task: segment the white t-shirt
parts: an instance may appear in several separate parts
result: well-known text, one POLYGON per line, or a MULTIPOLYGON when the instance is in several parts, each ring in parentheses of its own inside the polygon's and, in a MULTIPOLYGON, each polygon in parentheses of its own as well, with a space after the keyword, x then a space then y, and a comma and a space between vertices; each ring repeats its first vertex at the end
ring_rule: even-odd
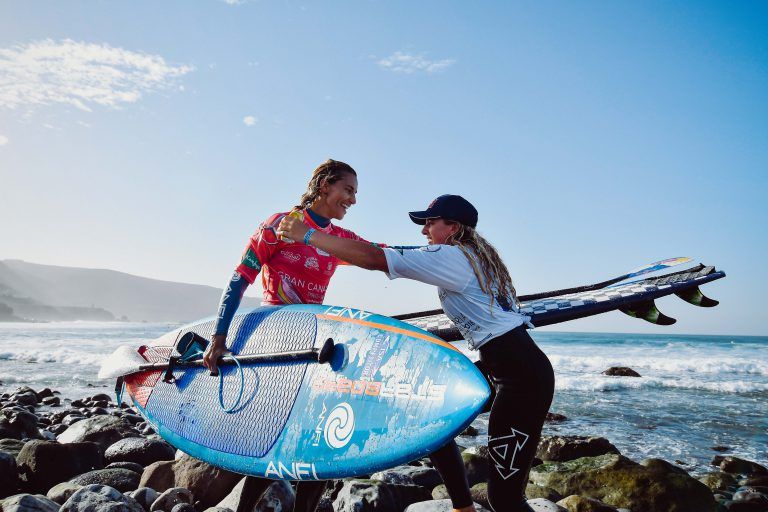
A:
POLYGON ((528 322, 530 318, 519 313, 516 305, 510 304, 512 310, 506 312, 495 298, 490 305, 490 298, 480 287, 478 280, 466 255, 459 247, 448 245, 432 245, 418 248, 383 248, 388 267, 388 278, 393 279, 403 277, 438 286, 438 294, 445 314, 453 322, 472 349, 477 349, 492 339, 528 322))

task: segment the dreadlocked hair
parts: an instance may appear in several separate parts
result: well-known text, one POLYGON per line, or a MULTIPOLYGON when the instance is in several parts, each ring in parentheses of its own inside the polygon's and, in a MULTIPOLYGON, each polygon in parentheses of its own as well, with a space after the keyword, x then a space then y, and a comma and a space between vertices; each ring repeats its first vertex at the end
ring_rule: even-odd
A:
POLYGON ((309 182, 308 183, 306 192, 302 195, 299 204, 293 208, 299 210, 309 208, 319 196, 322 186, 332 184, 341 179, 344 173, 350 173, 357 176, 355 170, 349 165, 343 162, 329 159, 315 169, 309 182))
POLYGON ((507 268, 495 248, 473 228, 456 222, 459 227, 458 231, 446 240, 446 244, 458 246, 466 256, 472 267, 481 288, 489 297, 489 306, 491 310, 495 298, 499 303, 506 310, 513 302, 516 306, 520 306, 515 288, 507 268))

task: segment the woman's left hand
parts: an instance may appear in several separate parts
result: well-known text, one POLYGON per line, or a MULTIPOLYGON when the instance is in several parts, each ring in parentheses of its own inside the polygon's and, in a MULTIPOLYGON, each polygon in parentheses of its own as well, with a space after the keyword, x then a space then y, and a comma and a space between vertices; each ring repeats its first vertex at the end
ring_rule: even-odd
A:
POLYGON ((277 234, 281 236, 297 242, 303 241, 303 237, 309 229, 307 225, 300 219, 290 215, 286 215, 281 221, 277 229, 277 234))

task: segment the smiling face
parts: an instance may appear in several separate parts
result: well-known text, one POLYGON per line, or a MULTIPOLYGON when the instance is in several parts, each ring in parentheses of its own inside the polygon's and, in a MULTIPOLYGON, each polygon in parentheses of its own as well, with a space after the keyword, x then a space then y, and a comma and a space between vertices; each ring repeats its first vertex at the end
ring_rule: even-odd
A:
POLYGON ((331 184, 323 185, 320 190, 320 196, 313 203, 311 207, 314 212, 325 217, 340 220, 344 217, 348 209, 356 203, 357 185, 358 187, 357 178, 354 174, 347 172, 343 172, 340 179, 331 184))
POLYGON ((422 230, 422 234, 426 235, 429 244, 434 245, 445 244, 449 237, 459 231, 459 224, 452 221, 447 221, 441 218, 436 218, 434 219, 427 219, 425 224, 422 230))

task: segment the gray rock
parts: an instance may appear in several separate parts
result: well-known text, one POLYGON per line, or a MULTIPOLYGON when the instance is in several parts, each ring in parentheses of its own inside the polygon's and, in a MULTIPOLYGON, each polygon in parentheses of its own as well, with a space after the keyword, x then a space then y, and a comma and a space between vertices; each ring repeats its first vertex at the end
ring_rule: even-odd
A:
POLYGON ((62 482, 52 487, 47 493, 47 498, 61 505, 67 501, 75 492, 83 487, 82 485, 76 484, 69 482, 62 482))
POLYGON ((443 483, 442 479, 436 469, 423 466, 413 466, 405 465, 372 474, 370 480, 378 480, 389 483, 404 485, 418 485, 426 488, 431 492, 434 488, 443 483))
POLYGON ((43 493, 47 492, 52 486, 85 472, 103 468, 103 456, 100 447, 93 443, 74 443, 63 445, 56 442, 35 440, 25 444, 17 457, 19 476, 23 487, 29 491, 43 493))
POLYGON ((714 491, 725 491, 729 487, 736 484, 736 477, 729 473, 710 473, 699 478, 699 481, 714 491))
POLYGON ((226 496, 243 476, 210 465, 197 459, 185 455, 176 460, 156 462, 146 467, 142 475, 140 486, 149 487, 161 492, 174 487, 182 487, 190 490, 200 501, 203 508, 214 506, 226 496))
POLYGON ((77 414, 69 414, 62 418, 60 425, 68 427, 86 419, 86 416, 83 414, 78 412, 77 414))
POLYGON ((174 460, 175 450, 171 445, 161 440, 141 438, 126 438, 118 441, 107 448, 105 452, 105 458, 107 462, 134 462, 143 466, 146 466, 158 461, 169 460, 174 460))
POLYGON ((28 391, 30 392, 15 393, 11 396, 11 400, 19 404, 24 405, 30 405, 35 406, 39 401, 37 394, 32 391, 28 391))
POLYGON ((604 375, 613 376, 641 377, 641 375, 632 369, 627 367, 611 367, 601 373, 604 375))
POLYGON ((20 483, 18 477, 16 460, 12 455, 6 452, 0 451, 0 499, 18 493, 20 483))
POLYGON ((750 502, 762 504, 768 510, 768 497, 765 492, 753 487, 743 487, 733 494, 732 500, 735 502, 750 502))
MULTIPOLYGON (((246 481, 249 476, 241 479, 228 495, 223 500, 217 504, 216 508, 221 508, 234 511, 243 508, 249 512, 283 510, 288 511, 293 510, 295 499, 295 494, 292 486, 288 482, 280 481, 274 481, 264 492, 259 500, 251 505, 247 503, 242 503, 243 497, 243 491, 246 481), (253 508, 248 509, 249 505, 253 508)), ((252 497, 246 497, 246 499, 255 499, 252 497)))
POLYGON ((19 453, 24 446, 25 442, 18 439, 7 438, 5 439, 0 439, 0 451, 6 452, 10 454, 14 457, 17 457, 19 453))
POLYGON ((105 469, 125 469, 133 471, 137 473, 142 474, 144 468, 139 464, 132 462, 115 462, 107 465, 105 469))
POLYGON ((95 416, 95 417, 83 420, 71 425, 68 429, 58 436, 58 441, 63 444, 88 441, 97 443, 105 450, 111 445, 122 439, 130 437, 140 437, 140 434, 128 423, 119 418, 112 416, 95 416))
POLYGON ((175 506, 179 504, 190 504, 194 503, 194 498, 192 493, 187 489, 179 487, 164 490, 152 504, 150 508, 150 512, 161 511, 169 511, 175 506))
POLYGON ((542 498, 533 499, 527 500, 528 505, 532 508, 534 512, 569 512, 568 510, 546 499, 542 498))
POLYGON ((484 507, 490 509, 490 505, 488 495, 487 483, 483 482, 475 485, 470 488, 470 494, 474 502, 480 504, 484 507))
POLYGON ((401 510, 414 503, 430 500, 431 496, 424 488, 417 486, 410 486, 390 484, 375 480, 361 480, 351 479, 340 482, 339 488, 335 490, 335 497, 333 501, 333 509, 337 512, 385 512, 401 510))
POLYGON ((469 485, 472 486, 478 483, 485 482, 488 480, 488 461, 487 457, 477 454, 472 453, 466 450, 462 454, 462 458, 464 463, 469 485))
POLYGON ((43 399, 42 402, 43 404, 48 406, 55 407, 60 405, 60 397, 51 396, 43 399))
POLYGON ((126 493, 126 495, 131 497, 135 499, 144 509, 148 511, 155 500, 159 497, 159 493, 153 489, 146 487, 141 487, 133 491, 126 493))
POLYGON ((44 496, 27 494, 17 494, 0 501, 0 509, 4 512, 57 512, 59 509, 59 505, 44 496))
POLYGON ((40 439, 40 434, 37 425, 38 417, 23 407, 15 406, 3 408, 0 412, 0 435, 5 438, 21 439, 25 438, 36 439, 40 439))
POLYGON ((70 482, 84 486, 92 485, 109 486, 121 492, 136 490, 139 486, 141 475, 133 471, 122 469, 100 469, 82 474, 71 479, 70 482))
POLYGON ((736 457, 728 456, 715 456, 713 460, 713 465, 719 466, 721 470, 727 473, 741 474, 751 476, 768 475, 768 469, 762 465, 736 457))
POLYGON ((194 505, 185 503, 180 503, 176 505, 171 509, 171 512, 196 512, 194 505))
POLYGON ((543 436, 537 448, 536 456, 545 461, 565 461, 577 459, 583 457, 593 457, 608 454, 620 454, 619 450, 606 439, 602 437, 570 436, 543 436))
POLYGON ((557 502, 558 505, 569 511, 586 512, 616 512, 617 509, 598 500, 587 497, 576 495, 571 495, 557 502))
POLYGON ((253 509, 253 512, 270 512, 293 511, 295 502, 295 494, 293 488, 289 482, 283 481, 275 481, 268 487, 253 509))
POLYGON ((129 496, 124 495, 112 487, 101 485, 87 485, 74 493, 61 507, 60 512, 145 512, 139 503, 134 499, 129 496))
MULTIPOLYGON (((450 499, 442 499, 440 500, 436 500, 420 502, 409 505, 403 512, 451 512, 453 509, 450 499)), ((477 503, 474 503, 477 512, 489 512, 488 509, 477 503)))
POLYGON ((525 491, 525 495, 529 500, 531 499, 542 498, 555 503, 564 498, 563 496, 552 489, 534 484, 529 482, 526 487, 525 491))

